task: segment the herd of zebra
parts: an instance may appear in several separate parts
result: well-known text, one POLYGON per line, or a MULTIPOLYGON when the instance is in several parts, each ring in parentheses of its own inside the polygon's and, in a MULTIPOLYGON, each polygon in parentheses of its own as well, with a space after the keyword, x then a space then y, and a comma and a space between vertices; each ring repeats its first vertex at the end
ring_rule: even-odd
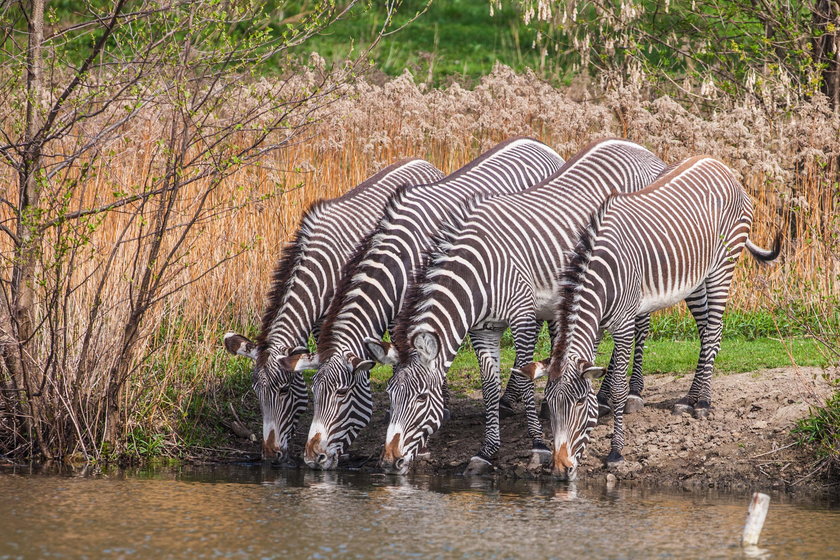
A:
POLYGON ((446 373, 468 334, 478 359, 485 410, 484 442, 467 467, 466 474, 487 473, 500 446, 499 417, 514 413, 513 404, 522 401, 532 445, 532 466, 553 464, 554 474, 572 480, 599 414, 613 410, 614 430, 607 465, 623 461, 624 414, 643 407, 642 352, 651 312, 685 300, 696 321, 702 344, 697 369, 688 394, 675 405, 675 411, 703 418, 711 408, 711 370, 720 345, 723 314, 736 262, 744 246, 760 261, 774 260, 780 252, 780 237, 769 251, 749 241, 753 204, 729 168, 711 157, 695 157, 669 167, 643 146, 622 139, 605 139, 591 143, 567 162, 548 146, 530 138, 514 138, 502 143, 448 176, 421 159, 409 159, 389 166, 339 198, 317 202, 305 214, 295 239, 284 252, 275 272, 259 337, 254 343, 238 333, 224 335, 227 351, 254 359, 253 381, 263 417, 263 453, 265 458, 289 459, 291 437, 309 400, 303 370, 318 369, 313 378, 314 412, 303 460, 312 468, 333 469, 371 418, 373 406, 369 372, 377 361, 394 366, 387 388, 391 404, 381 463, 386 472, 403 474, 449 415, 446 373), (553 453, 546 444, 535 403, 534 379, 548 375, 544 396, 553 432, 553 453), (502 394, 500 375, 500 340, 509 326, 517 355, 510 381, 502 394), (594 352, 604 329, 612 334, 616 345, 608 368, 594 366, 594 352), (550 359, 533 363, 538 333, 546 320, 554 344, 550 359), (635 346, 630 382, 626 375, 631 348, 635 346), (318 341, 315 353, 306 346, 311 334, 318 341), (605 377, 596 395, 590 380, 605 377))

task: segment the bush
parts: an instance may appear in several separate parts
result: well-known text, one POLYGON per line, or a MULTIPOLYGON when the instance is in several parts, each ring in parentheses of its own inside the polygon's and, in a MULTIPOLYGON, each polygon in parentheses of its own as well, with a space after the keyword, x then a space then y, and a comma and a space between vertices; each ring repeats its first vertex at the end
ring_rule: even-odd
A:
POLYGON ((799 421, 793 431, 799 438, 800 443, 815 446, 817 456, 825 462, 825 467, 831 472, 840 471, 840 391, 837 391, 832 397, 827 400, 824 406, 812 409, 809 416, 799 421))

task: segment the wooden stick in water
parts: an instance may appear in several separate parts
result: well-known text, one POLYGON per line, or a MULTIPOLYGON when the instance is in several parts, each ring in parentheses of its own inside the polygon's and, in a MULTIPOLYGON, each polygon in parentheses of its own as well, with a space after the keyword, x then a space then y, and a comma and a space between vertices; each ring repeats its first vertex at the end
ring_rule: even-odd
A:
POLYGON ((770 497, 764 493, 755 492, 752 497, 748 512, 747 520, 744 529, 742 539, 742 546, 756 546, 758 542, 768 510, 770 501, 770 497))

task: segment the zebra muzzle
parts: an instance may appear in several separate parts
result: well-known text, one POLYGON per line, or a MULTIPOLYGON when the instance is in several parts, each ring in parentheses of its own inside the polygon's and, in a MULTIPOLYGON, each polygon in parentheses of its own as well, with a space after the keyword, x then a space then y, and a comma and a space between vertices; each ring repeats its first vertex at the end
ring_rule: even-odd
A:
POLYGON ((573 480, 576 473, 576 461, 569 455, 569 451, 567 443, 564 443, 555 450, 553 460, 553 474, 562 480, 573 480))
POLYGON ((404 474, 408 466, 408 461, 401 451, 400 446, 401 433, 396 433, 386 445, 379 465, 387 472, 393 474, 404 474))
POLYGON ((313 468, 323 468, 328 461, 329 458, 321 442, 322 434, 319 432, 313 435, 306 443, 304 451, 304 459, 307 465, 313 468))

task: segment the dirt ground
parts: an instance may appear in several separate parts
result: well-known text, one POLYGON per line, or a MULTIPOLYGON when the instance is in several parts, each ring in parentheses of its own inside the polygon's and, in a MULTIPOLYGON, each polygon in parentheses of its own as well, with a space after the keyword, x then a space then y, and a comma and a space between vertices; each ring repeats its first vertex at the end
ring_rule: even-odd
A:
MULTIPOLYGON (((837 379, 839 371, 814 368, 785 368, 716 376, 713 381, 713 410, 708 419, 698 420, 686 415, 676 416, 671 413, 672 404, 687 392, 691 378, 666 375, 646 375, 645 409, 626 417, 627 441, 623 453, 626 460, 622 466, 608 471, 603 464, 609 450, 612 416, 602 417, 594 431, 579 471, 579 478, 606 478, 610 472, 619 480, 632 480, 655 485, 698 489, 704 487, 735 489, 759 488, 794 491, 824 487, 826 481, 815 472, 816 462, 809 450, 795 444, 790 431, 796 421, 806 416, 811 405, 823 402, 832 392, 829 379, 837 379)), ((484 427, 483 405, 478 393, 453 397, 450 404, 452 417, 429 441, 430 457, 416 462, 415 471, 424 473, 460 475, 471 457, 479 449, 484 427)), ((530 457, 524 414, 502 419, 502 448, 496 461, 493 476, 517 478, 551 478, 550 472, 531 472, 527 467, 530 457)), ((375 395, 376 410, 372 422, 356 440, 344 468, 374 470, 384 442, 387 395, 380 392, 375 395)), ((303 419, 296 441, 297 450, 302 450, 310 418, 303 419)), ((550 424, 543 419, 544 434, 550 437, 550 424)))

